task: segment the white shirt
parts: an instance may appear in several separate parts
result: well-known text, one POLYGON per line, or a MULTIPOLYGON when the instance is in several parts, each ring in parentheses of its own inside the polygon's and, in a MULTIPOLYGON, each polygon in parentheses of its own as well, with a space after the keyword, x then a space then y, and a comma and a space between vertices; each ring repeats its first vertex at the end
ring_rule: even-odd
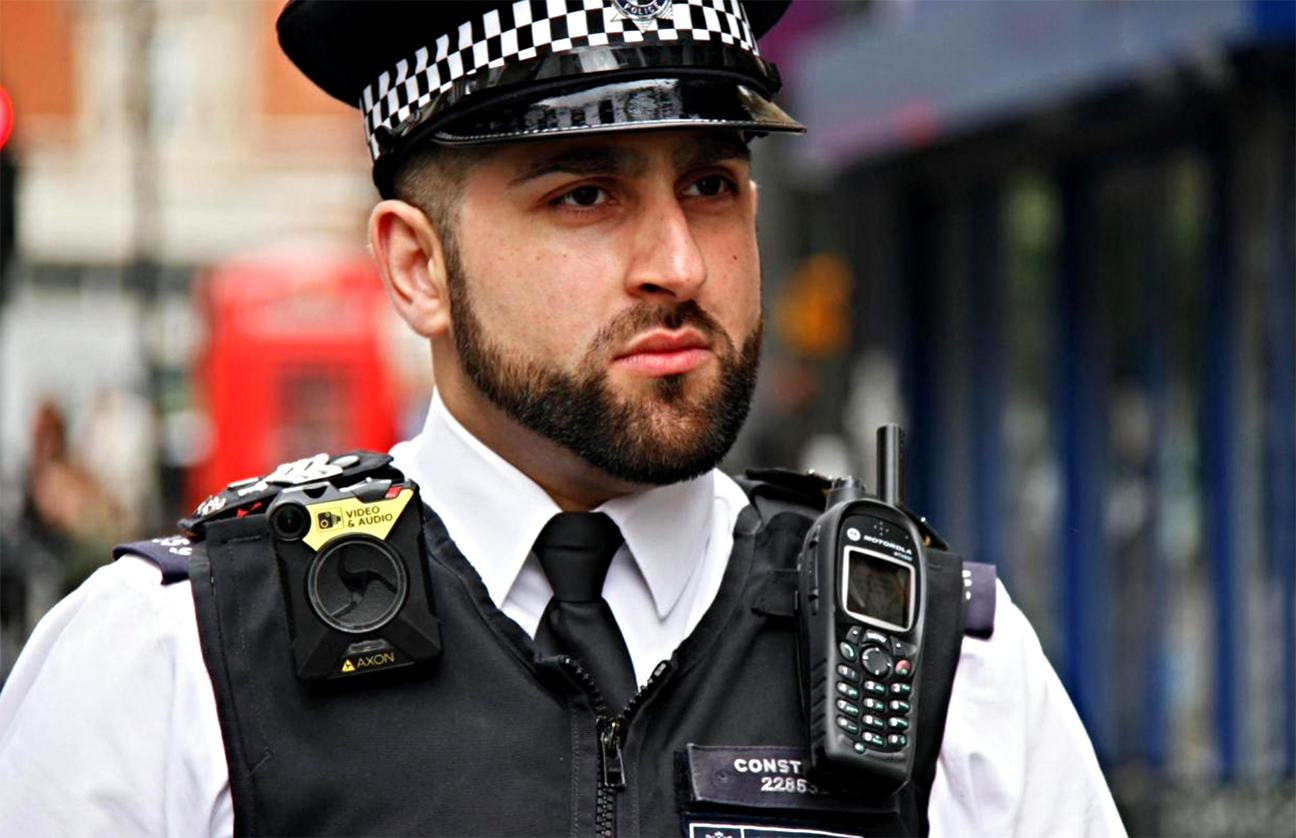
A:
MULTIPOLYGON (((189 583, 162 586, 158 569, 142 558, 126 557, 100 570, 47 614, 34 631, 0 696, 0 835, 230 836, 234 827, 228 774, 211 685, 202 658, 189 583)), ((964 640, 929 808, 932 835, 1100 836, 1125 834, 1083 727, 1028 623, 1000 585, 993 638, 964 640)), ((613 500, 602 507, 627 537, 610 570, 603 592, 625 635, 640 681, 686 637, 713 600, 732 545, 733 526, 747 500, 736 484, 716 471, 695 480, 613 500)), ((529 547, 557 506, 539 487, 468 434, 435 397, 422 435, 393 449, 397 465, 415 480, 504 612, 532 635, 551 591, 529 547)))
MULTIPOLYGON (((733 545, 734 524, 747 501, 744 491, 727 476, 715 470, 696 479, 617 498, 597 507, 616 523, 625 539, 610 566, 602 591, 624 635, 639 683, 690 634, 715 597, 733 545)), ((460 551, 474 564, 494 602, 532 637, 553 591, 530 548, 549 519, 561 511, 543 489, 465 430, 434 393, 425 428, 419 436, 392 449, 396 464, 419 484, 425 502, 439 514, 460 551)))

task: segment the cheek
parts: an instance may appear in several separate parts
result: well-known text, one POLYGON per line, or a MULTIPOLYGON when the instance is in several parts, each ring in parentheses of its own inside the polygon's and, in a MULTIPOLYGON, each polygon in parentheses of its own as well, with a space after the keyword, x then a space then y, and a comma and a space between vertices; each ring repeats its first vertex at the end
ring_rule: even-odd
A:
POLYGON ((714 282, 713 304, 724 316, 736 343, 747 335, 755 326, 761 315, 761 280, 759 255, 754 237, 738 235, 729 240, 719 252, 723 254, 716 272, 711 278, 718 281, 714 282))
POLYGON ((587 249, 555 247, 550 243, 515 238, 511 241, 487 240, 469 259, 465 253, 465 269, 471 283, 474 308, 488 332, 516 346, 524 346, 538 357, 560 359, 583 352, 598 327, 598 276, 605 276, 610 268, 600 262, 597 253, 587 249))

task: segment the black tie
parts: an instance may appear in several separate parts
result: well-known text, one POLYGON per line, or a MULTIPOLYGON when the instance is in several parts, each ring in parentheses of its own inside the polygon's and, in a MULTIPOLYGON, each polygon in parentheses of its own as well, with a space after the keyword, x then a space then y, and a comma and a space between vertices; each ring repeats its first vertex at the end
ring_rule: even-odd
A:
POLYGON ((614 617, 601 592, 608 568, 615 553, 624 540, 617 525, 606 514, 564 512, 554 516, 539 534, 533 549, 555 593, 542 616, 536 635, 536 645, 544 655, 568 655, 575 658, 594 679, 609 708, 615 712, 624 707, 637 688, 629 653, 614 617))

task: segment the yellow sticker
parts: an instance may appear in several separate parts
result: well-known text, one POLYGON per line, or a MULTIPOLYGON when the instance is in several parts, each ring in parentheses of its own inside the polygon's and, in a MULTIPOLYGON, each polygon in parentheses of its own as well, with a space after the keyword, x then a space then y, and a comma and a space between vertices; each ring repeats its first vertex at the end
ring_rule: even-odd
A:
POLYGON ((326 543, 339 536, 360 533, 368 534, 381 539, 385 539, 415 492, 406 487, 394 498, 371 502, 366 502, 354 497, 307 507, 311 515, 311 529, 302 541, 317 552, 326 543))
POLYGON ((349 659, 344 662, 341 671, 347 673, 354 672, 356 668, 349 659))

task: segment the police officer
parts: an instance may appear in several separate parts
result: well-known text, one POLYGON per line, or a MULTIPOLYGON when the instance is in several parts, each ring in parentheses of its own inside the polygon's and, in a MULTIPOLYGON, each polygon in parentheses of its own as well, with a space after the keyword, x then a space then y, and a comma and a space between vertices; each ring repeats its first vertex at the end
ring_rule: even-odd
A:
MULTIPOLYGON (((831 794, 807 781, 789 616, 766 591, 785 577, 809 520, 760 512, 740 485, 715 469, 746 418, 760 353, 761 313, 751 156, 756 136, 804 129, 772 102, 780 81, 756 45, 788 3, 728 0, 523 0, 516 2, 291 0, 279 18, 279 40, 290 58, 322 89, 360 108, 381 201, 372 212, 368 234, 384 283, 399 314, 432 345, 436 388, 424 432, 392 450, 395 465, 420 485, 429 511, 424 535, 445 653, 421 678, 321 691, 297 682, 288 663, 280 584, 240 543, 259 539, 254 508, 243 539, 163 540, 128 551, 53 610, 37 629, 0 699, 0 830, 8 834, 641 834, 872 834, 1114 835, 1123 831, 1084 731, 1028 624, 1000 586, 989 637, 954 638, 957 673, 924 779, 909 797, 831 794)), ((229 514, 223 494, 190 523, 229 514)))

